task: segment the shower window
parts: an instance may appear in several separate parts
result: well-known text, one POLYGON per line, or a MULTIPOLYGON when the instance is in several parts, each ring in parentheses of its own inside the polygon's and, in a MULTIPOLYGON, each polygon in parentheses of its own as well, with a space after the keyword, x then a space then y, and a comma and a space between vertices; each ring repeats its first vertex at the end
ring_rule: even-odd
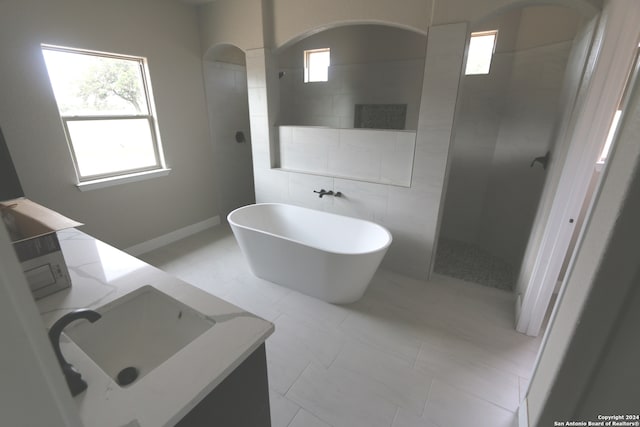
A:
POLYGON ((495 48, 498 30, 490 30, 492 31, 475 32, 471 33, 469 48, 465 72, 465 75, 484 75, 489 74, 491 62, 495 48))
POLYGON ((322 49, 304 50, 304 83, 313 82, 328 82, 328 70, 330 63, 330 48, 320 48, 322 49))
MULTIPOLYGON (((606 161, 609 155, 614 137, 617 131, 620 119, 622 115, 623 107, 627 100, 631 86, 632 71, 630 70, 618 107, 614 114, 606 140, 600 155, 596 164, 596 169, 600 170, 606 161)), ((640 67, 640 43, 637 48, 633 68, 637 68, 640 67)))
POLYGON ((610 151, 612 142, 618 127, 619 121, 622 114, 622 110, 618 109, 614 114, 610 128, 608 134, 606 138, 605 143, 598 160, 596 164, 602 165, 605 163, 610 151))
POLYGON ((42 50, 63 126, 74 163, 79 184, 84 184, 98 180, 129 177, 145 172, 166 170, 156 124, 146 62, 143 58, 43 45, 42 50))

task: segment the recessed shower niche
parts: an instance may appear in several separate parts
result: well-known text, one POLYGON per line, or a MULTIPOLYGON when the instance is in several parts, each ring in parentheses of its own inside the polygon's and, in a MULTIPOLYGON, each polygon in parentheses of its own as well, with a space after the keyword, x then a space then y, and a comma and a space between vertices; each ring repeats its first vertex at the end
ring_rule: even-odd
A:
POLYGON ((421 98, 427 35, 391 26, 361 24, 338 27, 323 31, 284 46, 275 53, 279 68, 279 111, 278 115, 280 168, 291 171, 346 178, 400 186, 410 186, 421 98), (327 81, 304 82, 305 50, 330 48, 330 62, 327 81))

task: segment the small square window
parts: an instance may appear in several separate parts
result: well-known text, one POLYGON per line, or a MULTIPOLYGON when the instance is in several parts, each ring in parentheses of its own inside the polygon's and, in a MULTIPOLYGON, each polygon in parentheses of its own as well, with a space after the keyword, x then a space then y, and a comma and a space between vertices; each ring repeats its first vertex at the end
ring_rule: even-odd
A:
POLYGON ((83 183, 99 179, 126 176, 136 173, 165 169, 164 159, 158 136, 145 59, 143 58, 43 45, 42 51, 79 182, 83 183))
POLYGON ((304 83, 313 82, 324 82, 328 81, 328 70, 330 63, 330 48, 321 48, 323 49, 304 50, 304 83))
POLYGON ((489 74, 492 57, 494 52, 497 38, 498 30, 493 30, 491 31, 475 32, 471 34, 469 49, 466 66, 465 75, 476 75, 489 74))

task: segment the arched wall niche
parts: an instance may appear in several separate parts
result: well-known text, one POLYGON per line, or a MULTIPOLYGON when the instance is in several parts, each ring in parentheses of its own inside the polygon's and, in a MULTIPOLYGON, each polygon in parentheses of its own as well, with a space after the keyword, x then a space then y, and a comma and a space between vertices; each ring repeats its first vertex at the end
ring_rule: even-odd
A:
POLYGON ((346 21, 340 21, 330 22, 317 27, 308 29, 293 36, 279 45, 274 47, 273 51, 277 54, 288 48, 292 45, 317 34, 330 30, 342 27, 346 27, 366 25, 378 26, 407 31, 427 36, 427 31, 419 28, 394 22, 379 20, 350 20, 346 21))
POLYGON ((278 124, 298 126, 324 126, 334 128, 358 128, 416 130, 419 111, 427 38, 424 33, 401 26, 367 22, 335 25, 306 33, 304 37, 297 37, 274 52, 274 58, 279 68, 279 95, 280 103, 278 124), (305 50, 329 48, 331 59, 326 82, 304 83, 304 64, 305 50))
POLYGON ((208 49, 202 58, 206 61, 219 62, 238 65, 246 66, 246 56, 244 51, 240 48, 232 44, 223 43, 212 46, 208 49))
POLYGON ((203 72, 214 156, 212 160, 217 177, 220 214, 225 216, 235 208, 255 202, 248 99, 247 64, 245 52, 237 46, 226 42, 210 47, 203 56, 203 72))
POLYGON ((430 26, 464 22, 476 23, 494 14, 501 13, 507 8, 521 7, 526 4, 555 4, 574 8, 586 16, 592 16, 602 10, 602 0, 410 0, 400 9, 396 3, 385 0, 367 0, 367 9, 363 9, 361 2, 347 2, 343 0, 322 0, 311 2, 302 2, 298 0, 273 0, 267 1, 245 0, 217 0, 200 7, 200 30, 203 52, 221 43, 229 43, 240 47, 246 51, 259 48, 278 49, 312 33, 340 25, 361 24, 378 24, 396 26, 410 30, 426 33, 430 26))

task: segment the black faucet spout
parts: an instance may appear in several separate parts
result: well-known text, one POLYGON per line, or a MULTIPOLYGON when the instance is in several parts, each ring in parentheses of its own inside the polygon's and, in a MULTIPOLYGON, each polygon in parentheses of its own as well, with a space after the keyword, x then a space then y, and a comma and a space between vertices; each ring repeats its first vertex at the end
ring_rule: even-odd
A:
POLYGON ((92 323, 101 318, 100 314, 92 310, 86 309, 79 309, 66 314, 56 321, 49 331, 49 337, 53 347, 54 352, 61 367, 72 395, 75 396, 83 391, 87 388, 87 383, 82 379, 81 375, 73 366, 65 360, 60 348, 60 337, 65 327, 72 322, 80 319, 84 319, 88 320, 92 323))
POLYGON ((319 194, 319 196, 317 197, 321 198, 326 195, 334 195, 334 193, 332 190, 328 191, 322 189, 319 191, 315 191, 315 190, 312 192, 319 194))

